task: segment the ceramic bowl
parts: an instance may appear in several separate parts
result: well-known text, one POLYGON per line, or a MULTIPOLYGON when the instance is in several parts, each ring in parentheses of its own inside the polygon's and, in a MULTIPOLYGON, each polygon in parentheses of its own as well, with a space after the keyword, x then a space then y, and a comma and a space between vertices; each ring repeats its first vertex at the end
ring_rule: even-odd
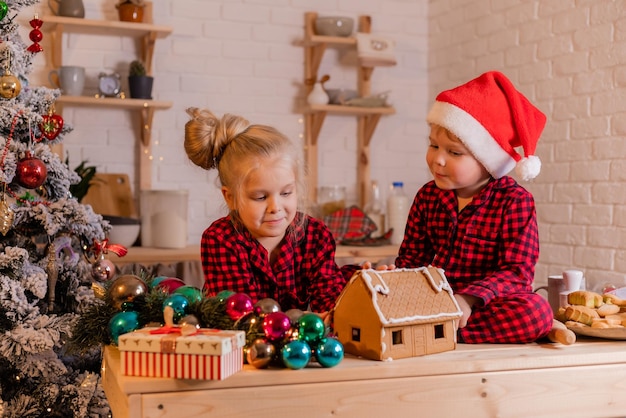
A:
POLYGON ((358 97, 358 91, 351 89, 344 89, 341 88, 337 89, 327 89, 326 91, 329 97, 329 104, 336 104, 343 105, 346 101, 354 99, 358 97))
POLYGON ((132 246, 138 240, 140 229, 140 220, 138 219, 126 217, 103 215, 104 220, 109 221, 111 228, 108 234, 108 239, 110 244, 118 244, 128 248, 132 246))
POLYGON ((315 21, 315 32, 317 35, 328 36, 347 37, 351 35, 353 31, 354 19, 349 17, 318 17, 315 21))

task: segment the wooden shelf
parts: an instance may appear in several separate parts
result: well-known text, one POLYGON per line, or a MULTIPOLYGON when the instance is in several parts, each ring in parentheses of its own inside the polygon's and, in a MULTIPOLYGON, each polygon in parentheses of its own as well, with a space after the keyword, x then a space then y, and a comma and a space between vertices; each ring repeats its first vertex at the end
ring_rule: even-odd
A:
MULTIPOLYGON (((314 203, 317 199, 318 163, 318 138, 325 119, 327 115, 350 116, 357 116, 357 189, 360 205, 364 206, 369 198, 371 178, 370 171, 370 142, 381 116, 395 114, 395 109, 391 107, 363 107, 336 105, 306 105, 304 111, 305 153, 306 164, 309 175, 308 181, 309 199, 314 203)), ((313 83, 318 80, 319 67, 327 47, 343 47, 356 48, 357 42, 355 37, 336 37, 316 35, 314 31, 315 20, 317 16, 316 12, 306 12, 305 16, 304 35, 304 79, 305 85, 309 86, 306 92, 307 96, 313 88, 313 83)), ((370 83, 374 67, 367 67, 357 66, 357 89, 361 97, 371 96, 371 87, 370 83)), ((363 33, 371 33, 371 18, 367 16, 359 16, 359 31, 363 33)))
POLYGON ((153 115, 155 110, 164 110, 172 107, 173 103, 169 101, 164 101, 124 98, 99 98, 87 96, 65 96, 61 95, 56 101, 57 107, 61 107, 59 110, 60 113, 63 105, 78 106, 88 106, 107 107, 138 111, 140 119, 141 132, 140 136, 142 145, 147 148, 150 143, 153 115))
MULTIPOLYGON (((45 22, 43 29, 47 30, 51 29, 52 43, 52 63, 54 68, 63 65, 62 53, 63 49, 61 44, 63 33, 72 33, 105 36, 134 37, 142 40, 142 45, 140 57, 145 64, 147 72, 150 74, 152 69, 153 54, 154 46, 156 39, 167 37, 172 33, 173 29, 168 26, 155 25, 151 23, 141 23, 101 20, 96 20, 48 15, 41 19, 45 22)), ((151 2, 148 6, 144 16, 147 21, 152 21, 151 2)))
MULTIPOLYGON (((66 64, 63 60, 63 34, 71 34, 124 37, 131 37, 137 39, 140 43, 140 50, 138 57, 143 61, 148 75, 152 74, 152 67, 155 43, 157 39, 167 37, 172 33, 173 29, 168 26, 154 25, 152 15, 152 2, 146 2, 143 23, 115 21, 111 20, 98 20, 50 15, 46 15, 41 19, 45 22, 42 29, 50 33, 51 39, 51 49, 48 53, 52 68, 57 68, 66 64)), ((141 190, 151 189, 151 162, 150 155, 152 124, 155 110, 164 110, 172 107, 172 102, 166 101, 122 98, 99 98, 87 96, 61 96, 56 100, 57 110, 61 114, 63 106, 87 106, 116 108, 136 112, 139 116, 140 121, 139 142, 139 185, 141 190)))

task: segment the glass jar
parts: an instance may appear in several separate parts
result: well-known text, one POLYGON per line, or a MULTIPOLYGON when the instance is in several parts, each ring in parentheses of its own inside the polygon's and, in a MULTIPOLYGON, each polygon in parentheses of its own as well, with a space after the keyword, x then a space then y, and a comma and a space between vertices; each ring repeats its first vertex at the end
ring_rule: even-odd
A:
POLYGON ((345 209, 346 205, 346 190, 345 186, 333 185, 331 186, 323 186, 319 188, 318 195, 318 205, 319 205, 322 217, 329 215, 337 211, 345 209))

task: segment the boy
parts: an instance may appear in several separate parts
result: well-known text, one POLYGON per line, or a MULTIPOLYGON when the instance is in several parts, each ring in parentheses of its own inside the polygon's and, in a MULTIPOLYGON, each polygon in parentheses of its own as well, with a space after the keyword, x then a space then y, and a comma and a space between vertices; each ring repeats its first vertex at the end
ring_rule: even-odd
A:
POLYGON ((553 314, 547 300, 532 291, 535 265, 539 254, 539 245, 535 206, 532 195, 507 174, 517 165, 517 172, 523 180, 532 179, 540 172, 541 163, 533 153, 547 118, 521 94, 503 74, 492 71, 456 88, 440 93, 426 118, 431 127, 426 160, 434 179, 419 189, 410 210, 404 238, 395 263, 398 268, 431 265, 444 269, 463 314, 459 322, 458 342, 473 343, 527 343, 547 335, 552 325, 553 314), (518 155, 517 147, 523 148, 525 158, 518 155))

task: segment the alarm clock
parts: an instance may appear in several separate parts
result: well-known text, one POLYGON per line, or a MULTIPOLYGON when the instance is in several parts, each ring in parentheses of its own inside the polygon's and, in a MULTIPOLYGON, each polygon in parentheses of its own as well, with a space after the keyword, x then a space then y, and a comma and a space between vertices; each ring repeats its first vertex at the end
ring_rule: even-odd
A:
POLYGON ((121 97, 121 76, 117 73, 107 73, 101 72, 99 75, 98 88, 100 98, 101 97, 121 97))

